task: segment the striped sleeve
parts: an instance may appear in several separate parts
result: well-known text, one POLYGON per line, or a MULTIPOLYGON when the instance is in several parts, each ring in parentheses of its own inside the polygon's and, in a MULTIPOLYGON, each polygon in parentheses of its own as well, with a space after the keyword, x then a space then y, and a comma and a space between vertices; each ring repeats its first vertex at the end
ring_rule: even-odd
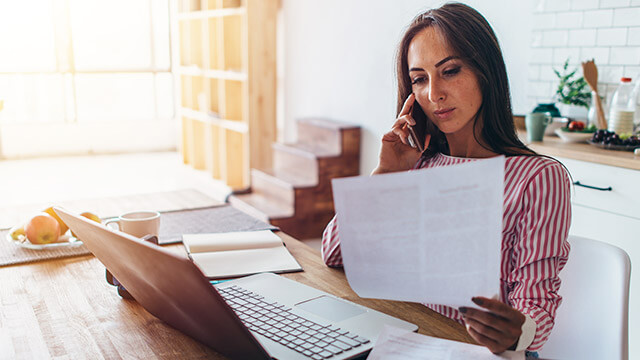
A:
POLYGON ((559 273, 566 263, 570 248, 567 238, 571 220, 570 181, 564 168, 558 162, 545 166, 533 175, 524 192, 522 215, 517 226, 517 242, 514 246, 512 262, 513 267, 506 280, 509 288, 508 301, 512 306, 533 319, 536 324, 536 333, 527 350, 534 351, 539 350, 545 343, 553 327, 556 310, 562 301, 558 292, 560 285, 559 273))
POLYGON ((325 229, 323 233, 322 239, 321 250, 322 258, 326 265, 333 267, 341 267, 343 264, 340 247, 340 243, 338 235, 338 229, 337 218, 335 215, 332 220, 328 224, 325 229))

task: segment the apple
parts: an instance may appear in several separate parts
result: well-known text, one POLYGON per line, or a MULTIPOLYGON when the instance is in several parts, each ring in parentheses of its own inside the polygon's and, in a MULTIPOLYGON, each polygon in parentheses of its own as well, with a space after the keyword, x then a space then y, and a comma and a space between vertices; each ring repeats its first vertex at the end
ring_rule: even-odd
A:
POLYGON ((43 211, 55 218, 58 222, 60 226, 60 235, 64 235, 68 230, 69 228, 55 212, 52 206, 43 211))
POLYGON ((25 231, 27 239, 34 244, 46 244, 56 242, 60 236, 60 226, 57 220, 47 213, 41 213, 30 219, 25 226, 25 231))
POLYGON ((585 126, 584 122, 578 121, 571 121, 568 125, 568 129, 571 131, 580 131, 584 130, 585 126))

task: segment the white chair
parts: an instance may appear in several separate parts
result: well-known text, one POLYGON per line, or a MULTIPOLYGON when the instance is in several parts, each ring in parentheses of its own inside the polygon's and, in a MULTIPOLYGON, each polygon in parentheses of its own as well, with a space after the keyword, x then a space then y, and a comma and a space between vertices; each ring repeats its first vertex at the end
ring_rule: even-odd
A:
POLYGON ((575 236, 569 236, 571 249, 568 262, 560 274, 562 284, 559 292, 564 299, 557 311, 554 327, 547 342, 539 352, 540 358, 551 359, 628 359, 628 324, 629 286, 631 266, 628 254, 618 247, 593 240, 575 236))

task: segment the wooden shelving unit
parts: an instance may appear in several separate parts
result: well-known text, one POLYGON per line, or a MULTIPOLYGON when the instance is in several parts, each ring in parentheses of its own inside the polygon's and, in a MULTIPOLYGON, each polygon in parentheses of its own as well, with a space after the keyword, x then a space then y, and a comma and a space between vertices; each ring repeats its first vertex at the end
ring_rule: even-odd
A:
POLYGON ((179 64, 175 70, 180 91, 180 115, 182 123, 182 151, 184 162, 195 168, 208 171, 212 177, 224 181, 232 190, 247 189, 250 184, 250 168, 271 168, 271 145, 276 139, 276 67, 276 21, 278 0, 178 0, 176 17, 179 47, 179 64))

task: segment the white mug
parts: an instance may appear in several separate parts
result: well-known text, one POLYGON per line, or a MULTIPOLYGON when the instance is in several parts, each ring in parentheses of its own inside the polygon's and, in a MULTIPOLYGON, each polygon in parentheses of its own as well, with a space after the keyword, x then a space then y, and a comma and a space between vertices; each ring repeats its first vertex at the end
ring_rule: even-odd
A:
POLYGON ((121 215, 117 218, 108 220, 104 223, 107 227, 110 224, 117 224, 119 230, 136 237, 142 238, 146 235, 153 235, 157 237, 159 233, 160 223, 160 213, 156 211, 134 211, 136 212, 131 212, 121 215))

